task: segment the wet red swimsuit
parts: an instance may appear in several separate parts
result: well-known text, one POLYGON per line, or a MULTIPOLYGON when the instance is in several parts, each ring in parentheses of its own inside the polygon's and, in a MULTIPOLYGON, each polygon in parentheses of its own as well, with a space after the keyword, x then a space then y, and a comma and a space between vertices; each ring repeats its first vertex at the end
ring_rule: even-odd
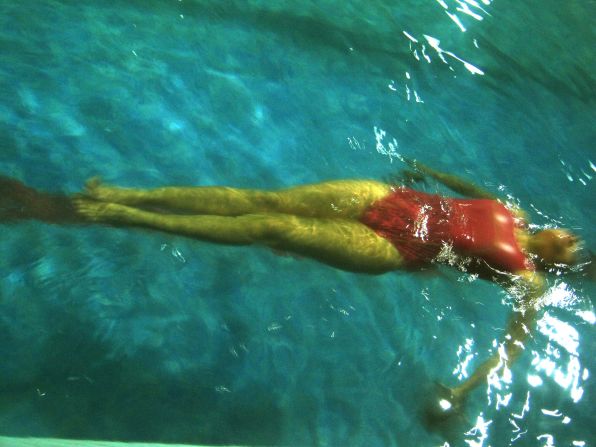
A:
POLYGON ((448 198, 401 187, 371 205, 360 218, 361 222, 392 242, 409 264, 414 265, 431 262, 436 257, 444 246, 452 246, 456 254, 482 259, 490 266, 499 270, 510 272, 532 269, 532 265, 517 243, 515 236, 515 229, 518 224, 509 210, 497 200, 448 198))

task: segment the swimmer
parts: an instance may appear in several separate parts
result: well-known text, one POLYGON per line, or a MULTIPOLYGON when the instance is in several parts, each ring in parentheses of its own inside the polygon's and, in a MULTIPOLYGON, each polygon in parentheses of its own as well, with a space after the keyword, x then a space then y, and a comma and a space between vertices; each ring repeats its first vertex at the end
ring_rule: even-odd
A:
MULTIPOLYGON (((131 189, 105 185, 96 179, 88 181, 85 192, 66 201, 55 196, 40 197, 38 205, 31 197, 35 191, 17 182, 19 194, 30 201, 33 211, 21 211, 21 217, 44 220, 44 212, 56 223, 94 223, 125 227, 142 227, 215 243, 234 245, 258 245, 307 257, 346 271, 374 274, 423 268, 437 264, 456 266, 484 279, 493 281, 514 292, 519 301, 506 329, 503 344, 509 366, 523 352, 523 344, 531 330, 545 290, 543 271, 554 265, 570 265, 576 262, 579 238, 565 229, 547 229, 533 233, 529 231, 523 212, 508 208, 490 193, 458 177, 434 170, 420 163, 408 161, 412 170, 404 172, 408 187, 370 180, 338 180, 271 191, 225 187, 164 187, 153 189, 131 189), (432 178, 467 198, 455 198, 419 192, 408 186, 432 178), (63 214, 49 212, 53 203, 58 204, 63 214)), ((496 372, 505 366, 500 355, 495 354, 484 362, 463 382, 452 388, 441 387, 441 394, 425 416, 431 425, 449 419, 460 410, 470 392, 485 381, 489 372, 496 372)))

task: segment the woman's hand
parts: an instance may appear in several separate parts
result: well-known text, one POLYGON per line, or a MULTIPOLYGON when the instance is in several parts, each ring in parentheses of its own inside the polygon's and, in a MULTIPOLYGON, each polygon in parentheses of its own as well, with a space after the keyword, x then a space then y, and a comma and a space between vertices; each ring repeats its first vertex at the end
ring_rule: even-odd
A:
POLYGON ((425 426, 429 429, 437 429, 453 423, 462 419, 462 413, 464 406, 465 395, 459 394, 458 391, 436 382, 434 392, 430 400, 423 409, 423 421, 425 426))

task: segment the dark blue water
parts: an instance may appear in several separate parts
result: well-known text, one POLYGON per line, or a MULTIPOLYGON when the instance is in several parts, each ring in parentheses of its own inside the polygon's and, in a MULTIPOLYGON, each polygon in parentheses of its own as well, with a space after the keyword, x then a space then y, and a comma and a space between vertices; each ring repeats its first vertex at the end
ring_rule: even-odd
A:
MULTIPOLYGON (((74 194, 90 176, 99 175, 112 184, 145 187, 170 184, 225 185, 268 188, 339 178, 381 178, 402 168, 399 155, 420 159, 435 167, 464 176, 521 204, 537 225, 571 227, 594 249, 595 104, 594 1, 532 2, 475 0, 426 2, 352 1, 348 2, 232 1, 36 1, 0 2, 0 173, 45 190, 74 194)), ((594 283, 581 274, 550 277, 547 304, 522 358, 505 374, 480 387, 466 405, 465 419, 446 433, 427 431, 419 414, 436 381, 453 386, 498 347, 513 300, 497 287, 444 269, 439 275, 401 273, 373 276, 345 273, 316 263, 250 248, 222 247, 139 230, 53 226, 34 221, 0 225, 0 435, 166 442, 353 446, 587 446, 594 437, 594 283)))

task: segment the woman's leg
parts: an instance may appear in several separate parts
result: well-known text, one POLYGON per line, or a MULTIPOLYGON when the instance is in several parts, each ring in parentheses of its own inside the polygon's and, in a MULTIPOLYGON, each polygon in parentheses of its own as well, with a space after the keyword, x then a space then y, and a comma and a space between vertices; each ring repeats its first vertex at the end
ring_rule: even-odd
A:
POLYGON ((376 234, 366 226, 354 221, 342 219, 326 219, 299 217, 286 214, 248 214, 236 217, 205 215, 172 215, 155 213, 134 208, 119 204, 99 202, 78 198, 75 202, 80 214, 86 217, 88 221, 113 224, 119 226, 140 226, 216 243, 236 245, 259 244, 309 257, 335 267, 350 271, 373 273, 382 273, 400 268, 404 259, 390 242, 376 234))
POLYGON ((87 184, 87 194, 97 200, 139 207, 152 207, 171 212, 228 216, 237 216, 245 214, 280 213, 307 217, 350 218, 358 218, 369 205, 387 195, 392 187, 383 183, 367 180, 341 180, 271 191, 222 187, 165 187, 147 190, 107 186, 92 180, 87 184))

